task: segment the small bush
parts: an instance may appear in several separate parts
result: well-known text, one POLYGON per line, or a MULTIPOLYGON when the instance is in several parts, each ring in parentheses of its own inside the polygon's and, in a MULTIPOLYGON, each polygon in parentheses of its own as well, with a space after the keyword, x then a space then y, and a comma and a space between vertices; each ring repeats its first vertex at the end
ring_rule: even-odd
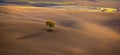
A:
POLYGON ((47 27, 49 28, 46 30, 52 30, 52 27, 55 27, 56 23, 54 21, 50 20, 49 20, 45 22, 47 27))

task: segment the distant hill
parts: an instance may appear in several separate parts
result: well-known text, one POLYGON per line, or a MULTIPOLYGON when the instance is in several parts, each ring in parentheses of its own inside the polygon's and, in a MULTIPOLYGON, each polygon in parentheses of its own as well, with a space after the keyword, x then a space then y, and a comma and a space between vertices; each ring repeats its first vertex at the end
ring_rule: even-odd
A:
POLYGON ((119 4, 120 0, 0 0, 0 1, 13 2, 46 2, 44 1, 49 2, 74 2, 74 3, 86 6, 96 6, 99 7, 97 6, 108 7, 112 7, 119 8, 120 4, 120 2, 119 4))
POLYGON ((120 2, 120 0, 0 0, 1 1, 10 1, 14 2, 19 1, 48 1, 53 2, 57 2, 70 1, 85 1, 94 2, 102 1, 111 2, 111 1, 115 2, 113 1, 117 2, 115 1, 120 2))

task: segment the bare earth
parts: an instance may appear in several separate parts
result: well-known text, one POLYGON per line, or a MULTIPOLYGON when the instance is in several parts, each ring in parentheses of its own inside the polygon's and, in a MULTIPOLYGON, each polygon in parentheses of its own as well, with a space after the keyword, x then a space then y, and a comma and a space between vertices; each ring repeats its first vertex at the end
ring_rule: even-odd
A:
POLYGON ((89 12, 70 10, 62 10, 50 8, 46 8, 38 7, 40 8, 34 7, 27 7, 15 6, 17 7, 11 6, 0 6, 0 55, 120 55, 120 13, 107 13, 93 12, 89 12), (55 30, 52 32, 46 32, 45 29, 46 31, 45 21, 50 19, 56 21, 57 23, 56 27, 52 28, 55 30))

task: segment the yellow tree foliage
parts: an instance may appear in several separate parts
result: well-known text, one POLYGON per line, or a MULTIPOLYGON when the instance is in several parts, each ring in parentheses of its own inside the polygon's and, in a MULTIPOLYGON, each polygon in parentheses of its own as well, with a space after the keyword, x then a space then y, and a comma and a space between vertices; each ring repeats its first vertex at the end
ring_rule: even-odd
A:
POLYGON ((50 28, 55 27, 56 23, 55 22, 51 20, 47 20, 46 22, 46 26, 48 26, 50 28))
POLYGON ((103 12, 116 12, 118 10, 114 8, 100 8, 100 11, 103 12))

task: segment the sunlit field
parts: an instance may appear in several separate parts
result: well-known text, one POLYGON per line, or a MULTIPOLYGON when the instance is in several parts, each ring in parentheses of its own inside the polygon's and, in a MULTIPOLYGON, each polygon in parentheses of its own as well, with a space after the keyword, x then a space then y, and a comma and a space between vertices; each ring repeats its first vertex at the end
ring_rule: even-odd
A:
MULTIPOLYGON (((52 6, 44 6, 46 7, 40 6, 27 5, 9 4, 8 5, 4 4, 0 5, 0 55, 120 55, 120 12, 116 10, 118 9, 113 7, 108 7, 100 6, 100 7, 80 5, 76 5, 77 3, 73 5, 70 4, 72 3, 62 2, 52 2, 53 3, 61 4, 65 4, 66 5, 52 6)), ((50 2, 46 2, 49 3, 51 4, 51 2, 50 2)))

